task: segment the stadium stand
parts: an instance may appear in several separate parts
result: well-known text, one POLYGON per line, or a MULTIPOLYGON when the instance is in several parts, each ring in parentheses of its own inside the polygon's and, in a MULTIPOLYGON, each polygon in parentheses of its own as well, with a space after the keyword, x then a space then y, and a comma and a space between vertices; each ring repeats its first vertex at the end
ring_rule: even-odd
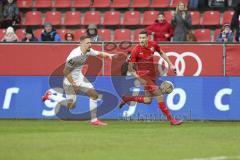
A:
POLYGON ((116 29, 114 35, 114 40, 117 41, 127 41, 131 40, 131 31, 128 29, 116 29))
POLYGON ((220 12, 218 11, 206 11, 205 13, 204 11, 202 25, 206 26, 209 25, 219 25, 220 23, 220 12))
POLYGON ((157 19, 159 12, 160 11, 145 11, 143 14, 143 20, 141 24, 145 25, 149 25, 153 24, 153 22, 157 19))
POLYGON ((100 24, 100 18, 101 20, 100 12, 98 11, 87 11, 85 14, 83 21, 83 23, 84 25, 95 24, 97 25, 100 24))
POLYGON ((91 4, 91 0, 73 0, 73 4, 72 7, 75 8, 89 8, 91 4))
POLYGON ((119 25, 120 23, 120 12, 116 11, 106 11, 104 14, 104 18, 103 25, 119 25))
POLYGON ((197 29, 195 30, 195 34, 197 41, 198 42, 210 42, 211 40, 211 33, 210 29, 197 29))
POLYGON ((130 5, 130 0, 113 0, 112 5, 111 3, 111 8, 128 8, 130 5))
POLYGON ((45 18, 45 22, 49 22, 53 25, 60 25, 61 23, 61 12, 57 11, 50 11, 46 12, 45 18))
POLYGON ((76 25, 80 25, 81 23, 81 16, 80 12, 74 11, 68 11, 65 13, 63 25, 70 26, 76 25))
POLYGON ((26 13, 25 18, 25 25, 32 25, 30 26, 35 25, 41 25, 42 23, 42 13, 39 11, 30 11, 26 13))
MULTIPOLYGON (((22 22, 15 27, 15 29, 24 29, 28 26, 32 26, 35 31, 38 32, 42 29, 43 22, 51 22, 58 29, 71 29, 75 34, 78 33, 76 37, 82 34, 83 29, 86 29, 87 25, 92 24, 96 24, 102 31, 104 39, 117 40, 119 36, 114 34, 120 32, 113 30, 119 29, 125 31, 130 30, 129 35, 131 37, 135 40, 135 34, 138 30, 142 30, 148 25, 152 24, 156 19, 159 12, 163 11, 168 22, 171 22, 176 6, 180 0, 93 0, 40 0, 17 0, 17 5, 20 9, 22 17, 22 22)), ((233 15, 233 8, 230 7, 226 8, 215 8, 205 7, 207 8, 196 10, 190 10, 192 18, 192 29, 195 30, 198 41, 202 41, 202 36, 210 31, 210 37, 215 37, 215 30, 220 29, 222 24, 230 23, 233 15)), ((214 41, 216 39, 207 37, 206 39, 210 39, 210 41, 214 41)), ((187 5, 189 0, 184 0, 187 5)))
POLYGON ((52 8, 52 2, 54 1, 50 0, 35 0, 35 4, 34 7, 37 8, 52 8))
POLYGON ((55 3, 53 3, 53 8, 71 8, 71 1, 67 0, 55 0, 55 3))
POLYGON ((17 7, 21 9, 31 8, 33 4, 33 1, 31 0, 17 0, 17 7))
POLYGON ((152 8, 169 8, 170 4, 170 0, 153 0, 150 6, 152 8))
POLYGON ((131 7, 134 8, 146 8, 150 7, 150 0, 133 0, 132 3, 131 7))
POLYGON ((93 3, 94 4, 90 7, 95 8, 109 8, 110 6, 110 2, 112 1, 108 0, 94 0, 93 3))

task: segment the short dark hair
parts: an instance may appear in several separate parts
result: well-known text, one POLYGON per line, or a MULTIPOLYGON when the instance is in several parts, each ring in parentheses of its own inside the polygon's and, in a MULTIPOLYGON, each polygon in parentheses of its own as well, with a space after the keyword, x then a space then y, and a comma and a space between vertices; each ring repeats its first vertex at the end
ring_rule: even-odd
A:
POLYGON ((144 34, 147 36, 148 36, 148 32, 144 30, 138 33, 140 34, 137 35, 144 34))
POLYGON ((80 37, 80 41, 82 41, 86 39, 91 38, 91 37, 87 35, 83 35, 80 37))

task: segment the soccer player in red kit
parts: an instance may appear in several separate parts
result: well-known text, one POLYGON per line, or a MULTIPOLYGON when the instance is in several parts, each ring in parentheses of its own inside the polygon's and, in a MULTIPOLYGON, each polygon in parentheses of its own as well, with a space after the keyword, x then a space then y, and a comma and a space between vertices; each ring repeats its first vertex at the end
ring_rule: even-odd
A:
POLYGON ((152 98, 156 96, 158 103, 159 107, 163 113, 164 113, 172 125, 179 125, 183 122, 180 120, 175 120, 172 116, 168 108, 167 107, 164 102, 163 95, 162 91, 161 91, 156 83, 157 74, 155 70, 155 66, 153 60, 154 52, 158 52, 163 59, 167 62, 169 66, 172 71, 176 72, 176 68, 175 67, 171 62, 166 54, 162 51, 157 43, 153 41, 148 40, 148 33, 144 31, 143 31, 139 33, 139 44, 134 47, 131 53, 131 58, 130 56, 129 62, 128 69, 131 74, 138 79, 143 86, 144 86, 145 94, 144 96, 123 96, 119 108, 123 108, 121 107, 128 102, 133 101, 140 103, 150 104, 152 102, 152 98))

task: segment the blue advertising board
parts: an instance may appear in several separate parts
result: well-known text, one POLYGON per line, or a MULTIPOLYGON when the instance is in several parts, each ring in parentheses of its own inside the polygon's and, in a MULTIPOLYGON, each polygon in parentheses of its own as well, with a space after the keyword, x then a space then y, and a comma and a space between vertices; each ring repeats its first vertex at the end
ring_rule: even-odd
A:
MULTIPOLYGON (((165 96, 165 101, 171 112, 176 118, 187 120, 240 120, 240 86, 240 77, 163 77, 158 81, 166 80, 166 79, 174 83, 175 88, 171 94, 165 96)), ((62 77, 56 79, 56 87, 51 83, 55 81, 47 76, 0 76, 0 118, 26 118, 37 119, 60 118, 55 112, 55 108, 58 103, 57 99, 66 97, 65 96, 61 85, 62 77), (41 102, 41 96, 48 90, 55 92, 56 100, 41 102)), ((153 101, 150 105, 131 103, 125 106, 121 109, 117 108, 121 95, 125 93, 129 95, 135 95, 142 94, 142 88, 137 85, 134 79, 127 77, 121 77, 99 76, 92 80, 93 85, 102 96, 102 100, 98 102, 98 114, 101 118, 108 119, 116 119, 129 118, 143 120, 154 120, 165 119, 158 107, 156 100, 153 101)), ((75 119, 86 119, 89 112, 89 98, 84 95, 78 95, 76 108, 71 111, 71 113, 75 119)))

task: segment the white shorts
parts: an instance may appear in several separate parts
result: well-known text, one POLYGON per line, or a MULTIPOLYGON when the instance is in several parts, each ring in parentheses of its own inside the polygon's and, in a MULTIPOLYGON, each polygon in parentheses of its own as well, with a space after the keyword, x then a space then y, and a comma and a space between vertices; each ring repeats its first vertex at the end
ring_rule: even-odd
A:
MULTIPOLYGON (((93 85, 88 81, 88 79, 81 74, 76 78, 74 78, 74 80, 76 84, 80 89, 81 91, 85 93, 90 89, 94 89, 93 85)), ((74 103, 76 102, 77 94, 74 90, 73 86, 70 83, 66 78, 64 78, 63 85, 64 90, 66 95, 66 98, 74 103)))

